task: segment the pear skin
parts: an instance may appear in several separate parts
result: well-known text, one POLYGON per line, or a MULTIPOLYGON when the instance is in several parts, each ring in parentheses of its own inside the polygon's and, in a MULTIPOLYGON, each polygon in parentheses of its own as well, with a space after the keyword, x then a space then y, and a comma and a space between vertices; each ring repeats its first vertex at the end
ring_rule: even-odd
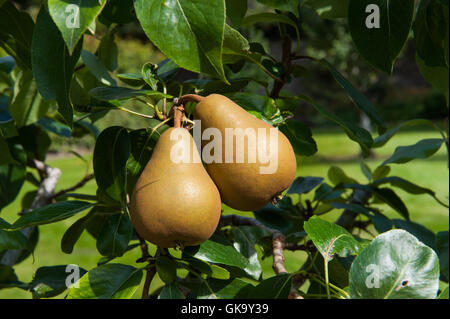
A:
MULTIPOLYGON (((222 159, 221 163, 214 161, 205 165, 209 174, 219 189, 222 201, 232 208, 243 211, 254 211, 262 208, 278 196, 291 185, 295 177, 297 167, 295 153, 289 141, 283 133, 265 122, 250 114, 227 97, 215 93, 202 99, 196 106, 194 112, 194 118, 200 120, 202 133, 209 128, 215 128, 219 130, 222 136, 222 159), (258 139, 252 140, 245 136, 244 143, 244 163, 236 161, 237 138, 234 137, 233 146, 234 150, 232 163, 227 163, 225 159, 226 153, 225 144, 226 128, 240 128, 244 129, 253 128, 256 133, 258 128, 265 129, 267 144, 270 140, 269 135, 270 128, 277 130, 277 151, 272 152, 277 155, 276 170, 270 174, 262 174, 260 168, 269 165, 263 162, 256 155, 256 161, 250 160, 248 149, 262 150, 264 146, 270 149, 269 145, 262 145, 258 139)), ((204 135, 202 139, 202 148, 215 139, 206 140, 204 135)))
POLYGON ((151 158, 145 167, 135 186, 130 203, 130 212, 131 220, 138 234, 145 239, 163 248, 190 246, 197 245, 209 239, 217 227, 221 213, 221 201, 218 189, 207 173, 201 162, 194 140, 186 129, 180 128, 169 128, 160 136, 151 158), (175 163, 171 155, 177 142, 182 146, 179 154, 189 152, 190 156, 188 161, 175 163), (178 133, 179 140, 171 138, 171 132, 178 133))

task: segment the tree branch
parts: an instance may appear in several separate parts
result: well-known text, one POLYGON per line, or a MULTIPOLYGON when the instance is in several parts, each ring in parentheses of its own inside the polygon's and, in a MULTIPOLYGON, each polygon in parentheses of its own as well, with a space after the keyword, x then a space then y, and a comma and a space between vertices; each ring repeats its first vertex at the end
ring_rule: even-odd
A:
MULTIPOLYGON (((44 177, 39 187, 36 195, 29 209, 24 212, 25 215, 28 212, 44 206, 48 204, 56 187, 56 185, 60 177, 61 173, 60 169, 51 167, 42 162, 37 160, 32 160, 31 166, 37 169, 40 175, 44 177)), ((0 265, 1 264, 12 267, 17 261, 22 253, 22 250, 7 250, 4 254, 0 261, 0 265)), ((35 227, 29 227, 22 230, 21 231, 28 240, 33 233, 35 227)))
POLYGON ((87 175, 79 182, 75 185, 71 187, 60 191, 51 196, 49 200, 51 201, 65 194, 80 188, 86 184, 86 183, 94 178, 94 174, 90 174, 88 175, 87 175))

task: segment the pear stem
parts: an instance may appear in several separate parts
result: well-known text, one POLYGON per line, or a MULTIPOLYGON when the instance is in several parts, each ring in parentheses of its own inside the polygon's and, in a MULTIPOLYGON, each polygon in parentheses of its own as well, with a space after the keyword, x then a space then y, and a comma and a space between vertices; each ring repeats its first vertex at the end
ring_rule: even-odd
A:
POLYGON ((184 117, 184 109, 183 105, 179 105, 181 106, 174 106, 174 127, 177 128, 181 128, 182 126, 182 121, 184 117))
POLYGON ((174 104, 177 105, 184 105, 189 102, 200 103, 205 97, 200 96, 195 94, 187 94, 175 99, 174 100, 174 104))

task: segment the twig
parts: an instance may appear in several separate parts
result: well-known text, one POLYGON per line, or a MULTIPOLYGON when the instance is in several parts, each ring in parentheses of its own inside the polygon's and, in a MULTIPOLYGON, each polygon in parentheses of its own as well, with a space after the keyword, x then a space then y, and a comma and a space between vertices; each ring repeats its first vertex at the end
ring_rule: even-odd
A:
POLYGON ((86 183, 94 178, 94 174, 88 174, 79 182, 75 185, 69 188, 65 189, 62 190, 52 195, 49 199, 49 201, 51 201, 65 194, 80 188, 84 186, 86 183))
MULTIPOLYGON (((149 291, 151 283, 153 279, 156 274, 156 268, 155 266, 156 260, 151 260, 153 261, 150 261, 146 269, 146 276, 142 294, 142 299, 149 299, 149 291)), ((150 256, 148 253, 147 246, 144 240, 142 238, 142 240, 144 244, 143 256, 146 252, 148 256, 150 256)), ((159 246, 155 254, 155 258, 159 257, 161 253, 161 248, 160 250, 159 246)), ((143 246, 142 241, 141 244, 141 249, 143 249, 143 246)), ((140 240, 141 241, 141 239, 139 236, 140 240)))

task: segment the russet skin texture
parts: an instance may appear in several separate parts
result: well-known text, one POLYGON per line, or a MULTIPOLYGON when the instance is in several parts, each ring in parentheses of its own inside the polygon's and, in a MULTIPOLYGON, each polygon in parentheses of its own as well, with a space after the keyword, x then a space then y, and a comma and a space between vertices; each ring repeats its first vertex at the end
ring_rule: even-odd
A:
MULTIPOLYGON (((234 209, 245 211, 254 211, 262 208, 274 198, 289 187, 292 183, 296 174, 296 157, 290 142, 282 132, 278 130, 278 168, 274 174, 260 174, 260 167, 269 165, 265 163, 260 163, 257 156, 256 163, 248 163, 247 157, 248 141, 246 137, 244 148, 245 152, 244 163, 236 163, 235 159, 232 163, 225 163, 225 128, 256 128, 266 128, 267 143, 269 140, 269 129, 274 127, 253 116, 225 96, 213 94, 208 96, 196 105, 193 118, 201 120, 202 131, 208 128, 218 128, 222 135, 222 163, 214 163, 206 164, 206 169, 218 188, 223 202, 234 209)), ((202 140, 203 146, 211 141, 202 140)), ((237 153, 233 152, 234 160, 237 153)))
POLYGON ((172 147, 177 141, 171 141, 170 134, 174 128, 169 128, 161 136, 153 152, 152 156, 138 180, 131 198, 130 213, 132 222, 140 236, 152 243, 164 248, 180 246, 192 246, 197 245, 209 239, 217 227, 221 212, 221 201, 219 191, 207 173, 200 160, 198 152, 192 152, 194 143, 193 139, 187 130, 178 128, 188 137, 190 142, 189 149, 196 160, 189 163, 174 163, 170 157, 172 147))

